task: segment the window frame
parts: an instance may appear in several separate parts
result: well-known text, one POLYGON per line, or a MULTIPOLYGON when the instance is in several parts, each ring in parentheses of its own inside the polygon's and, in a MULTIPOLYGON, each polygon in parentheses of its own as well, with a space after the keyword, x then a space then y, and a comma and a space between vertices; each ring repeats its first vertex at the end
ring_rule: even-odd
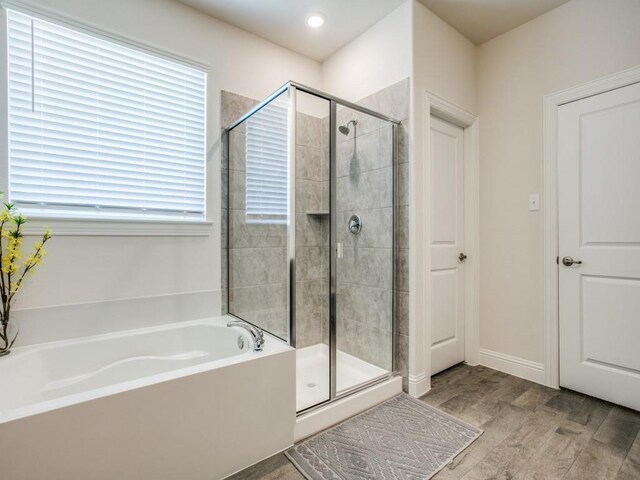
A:
POLYGON ((4 145, 0 150, 0 192, 5 192, 5 196, 1 201, 11 200, 6 195, 9 190, 9 120, 8 21, 7 11, 11 10, 88 35, 168 60, 196 68, 205 72, 204 107, 204 147, 205 151, 204 166, 204 214, 202 219, 163 219, 139 217, 130 219, 121 218, 77 216, 49 215, 34 212, 28 215, 29 221, 25 224, 24 235, 39 235, 44 228, 51 227, 56 235, 69 236, 211 236, 214 222, 211 219, 212 208, 209 192, 211 172, 207 162, 208 142, 208 82, 209 66, 204 63, 175 54, 100 28, 63 17, 48 9, 25 5, 18 1, 8 0, 0 0, 0 65, 4 66, 0 71, 0 145, 4 145))

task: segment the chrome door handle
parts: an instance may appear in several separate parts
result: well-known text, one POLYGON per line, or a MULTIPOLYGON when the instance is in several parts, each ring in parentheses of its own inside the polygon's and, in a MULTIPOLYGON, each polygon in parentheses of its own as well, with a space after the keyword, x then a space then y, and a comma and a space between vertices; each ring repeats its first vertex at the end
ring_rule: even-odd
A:
POLYGON ((463 262, 469 257, 463 253, 460 253, 458 258, 459 262, 463 262))
POLYGON ((571 266, 575 264, 578 265, 582 264, 582 261, 574 260, 572 257, 568 256, 564 256, 562 260, 563 265, 567 266, 571 266))

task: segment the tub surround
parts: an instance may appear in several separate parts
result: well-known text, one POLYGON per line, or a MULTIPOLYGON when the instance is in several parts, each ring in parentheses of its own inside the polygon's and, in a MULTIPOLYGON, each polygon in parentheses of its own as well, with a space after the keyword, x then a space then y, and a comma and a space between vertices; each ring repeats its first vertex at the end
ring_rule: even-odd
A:
MULTIPOLYGON (((24 347, 14 348, 12 355, 0 364, 0 384, 8 386, 0 399, 0 423, 51 410, 72 405, 94 398, 127 390, 129 385, 137 387, 173 379, 185 374, 191 374, 211 367, 211 363, 226 360, 225 365, 244 359, 239 357, 251 351, 251 340, 246 332, 225 326, 226 317, 193 321, 65 340, 24 347)), ((278 350, 278 345, 272 341, 265 351, 270 354, 278 350)))
POLYGON ((7 478, 32 480, 62 478, 162 480, 179 478, 200 479, 223 478, 293 444, 295 351, 270 336, 262 352, 253 352, 246 343, 241 350, 236 343, 238 337, 249 339, 242 331, 223 326, 230 317, 210 319, 120 333, 18 348, 0 364, 0 376, 3 386, 25 395, 3 397, 0 407, 0 449, 3 460, 2 474, 7 478), (132 360, 132 352, 145 352, 147 359, 133 359, 136 364, 120 370, 116 355, 121 361, 132 360), (87 362, 77 362, 79 352, 87 362))
POLYGON ((30 308, 20 308, 12 311, 13 319, 20 325, 20 334, 16 343, 18 347, 131 330, 211 317, 219 315, 220 303, 218 291, 200 291, 134 298, 113 299, 103 301, 30 308))

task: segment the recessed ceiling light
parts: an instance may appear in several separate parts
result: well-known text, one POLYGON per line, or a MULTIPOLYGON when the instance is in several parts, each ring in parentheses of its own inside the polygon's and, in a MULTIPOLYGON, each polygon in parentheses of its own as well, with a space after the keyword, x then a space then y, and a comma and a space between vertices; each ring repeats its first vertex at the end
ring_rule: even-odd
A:
POLYGON ((325 18, 323 14, 319 13, 313 13, 307 17, 307 23, 310 27, 317 28, 323 25, 325 21, 325 18))

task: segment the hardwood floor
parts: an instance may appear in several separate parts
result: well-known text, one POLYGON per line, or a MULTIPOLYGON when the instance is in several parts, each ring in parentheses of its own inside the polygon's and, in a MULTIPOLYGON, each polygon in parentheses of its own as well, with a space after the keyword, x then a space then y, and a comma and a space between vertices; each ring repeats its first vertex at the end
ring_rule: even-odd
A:
MULTIPOLYGON (((559 479, 576 480, 640 480, 640 413, 567 390, 558 391, 481 366, 473 367, 461 364, 433 377, 431 391, 420 399, 483 429, 485 433, 433 478, 437 480, 463 479, 468 480, 525 480, 559 479)), ((275 479, 288 480, 304 480, 302 476, 281 453, 233 476, 233 480, 275 479)))

